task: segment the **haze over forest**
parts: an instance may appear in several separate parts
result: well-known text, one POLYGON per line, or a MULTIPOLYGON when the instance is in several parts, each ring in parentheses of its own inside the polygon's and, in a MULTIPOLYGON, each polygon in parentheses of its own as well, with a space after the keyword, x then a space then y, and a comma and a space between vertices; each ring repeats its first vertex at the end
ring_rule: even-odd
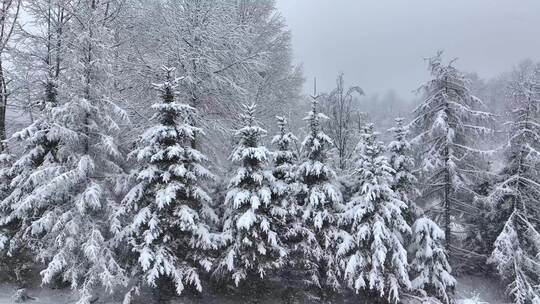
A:
POLYGON ((277 7, 286 20, 288 28, 292 31, 292 41, 295 62, 302 63, 307 82, 304 89, 309 94, 312 90, 312 78, 317 77, 321 91, 330 91, 335 83, 335 76, 340 72, 345 73, 348 83, 361 86, 369 94, 383 94, 389 90, 395 90, 398 95, 406 99, 414 98, 414 91, 429 77, 423 58, 431 57, 439 50, 444 50, 448 57, 457 58, 456 66, 466 71, 478 73, 480 77, 487 79, 508 71, 524 59, 540 60, 540 40, 534 38, 540 36, 540 21, 538 17, 540 2, 534 0, 514 1, 468 0, 442 1, 419 0, 415 1, 397 1, 393 0, 371 1, 277 0, 277 7))

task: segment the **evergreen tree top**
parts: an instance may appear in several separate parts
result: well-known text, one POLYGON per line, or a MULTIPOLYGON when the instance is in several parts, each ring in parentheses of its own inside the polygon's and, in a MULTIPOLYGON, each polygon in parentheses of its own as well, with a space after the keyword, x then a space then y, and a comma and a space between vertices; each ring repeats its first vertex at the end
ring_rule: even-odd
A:
POLYGON ((493 120, 494 115, 480 110, 484 106, 481 100, 471 94, 468 88, 468 79, 452 65, 453 61, 447 64, 442 64, 441 51, 434 57, 429 59, 429 65, 433 78, 421 87, 425 90, 425 100, 414 110, 415 116, 410 125, 414 135, 410 143, 423 145, 421 150, 422 158, 419 164, 424 172, 433 172, 439 174, 441 168, 454 167, 457 178, 452 180, 455 185, 468 190, 464 177, 483 172, 482 163, 479 159, 483 159, 491 151, 486 151, 476 148, 474 140, 494 131, 486 125, 493 120), (465 166, 474 166, 469 168, 465 169, 465 166), (443 160, 448 157, 448 162, 443 160))
POLYGON ((244 123, 243 127, 237 130, 235 135, 240 137, 242 143, 248 146, 253 146, 254 144, 258 144, 258 142, 251 142, 247 139, 256 139, 258 140, 267 133, 266 130, 258 126, 255 117, 257 106, 256 104, 252 104, 248 105, 243 104, 242 107, 244 112, 241 116, 244 123))
MULTIPOLYGON (((397 175, 405 174, 407 179, 409 179, 409 183, 415 180, 415 178, 411 172, 414 166, 414 162, 413 158, 411 154, 411 145, 407 139, 409 132, 408 126, 403 123, 404 119, 400 117, 395 119, 396 123, 396 126, 389 129, 389 131, 394 133, 394 140, 388 144, 388 149, 391 153, 390 158, 390 162, 394 170, 396 170, 397 175)), ((405 176, 396 176, 396 183, 401 177, 405 176)))
POLYGON ((279 130, 279 133, 272 138, 272 144, 277 145, 279 151, 285 151, 289 149, 291 143, 298 141, 298 138, 291 132, 287 130, 288 123, 287 119, 281 116, 276 116, 276 118, 279 130))
POLYGON ((401 142, 406 141, 409 131, 408 127, 404 123, 404 118, 402 117, 397 117, 396 119, 395 117, 396 126, 389 129, 389 131, 394 133, 394 142, 396 141, 401 142))
POLYGON ((378 141, 378 137, 379 133, 374 131, 374 123, 369 123, 364 126, 363 131, 361 135, 361 140, 357 148, 361 159, 363 157, 377 157, 383 154, 384 150, 382 143, 378 141))
POLYGON ((317 108, 318 102, 314 97, 312 100, 312 109, 304 119, 306 121, 309 123, 310 132, 305 138, 302 144, 303 151, 307 156, 307 158, 313 161, 322 161, 326 158, 325 147, 332 145, 332 141, 330 137, 325 134, 320 128, 320 119, 328 119, 328 117, 322 113, 318 112, 317 108))
POLYGON ((243 161, 250 166, 260 165, 261 162, 266 162, 270 156, 270 152, 265 147, 260 145, 261 138, 267 133, 266 130, 258 126, 255 119, 255 114, 257 106, 256 104, 252 104, 248 105, 242 105, 244 112, 242 116, 245 125, 238 129, 235 134, 239 139, 238 144, 234 150, 231 157, 233 161, 243 161))
POLYGON ((428 59, 429 69, 433 78, 420 87, 419 91, 424 91, 425 95, 424 102, 419 105, 414 111, 416 118, 411 122, 411 126, 423 128, 427 126, 436 129, 458 130, 472 134, 483 135, 492 131, 488 128, 472 124, 469 122, 488 122, 494 119, 494 115, 487 112, 480 111, 476 108, 485 107, 484 103, 478 98, 470 93, 469 86, 470 81, 467 77, 452 65, 455 59, 446 64, 442 63, 442 52, 438 52, 436 56, 428 59))
POLYGON ((164 67, 162 69, 165 73, 165 82, 153 85, 160 94, 160 98, 151 106, 155 113, 152 118, 157 124, 149 128, 142 134, 141 139, 144 144, 142 147, 132 152, 132 154, 136 154, 139 160, 146 158, 153 163, 165 161, 165 160, 175 162, 179 160, 185 161, 189 160, 199 162, 206 160, 206 157, 197 150, 189 146, 197 134, 204 134, 200 128, 196 127, 191 124, 191 119, 195 114, 195 109, 187 104, 177 101, 177 92, 175 88, 177 87, 178 79, 173 76, 175 69, 164 67))

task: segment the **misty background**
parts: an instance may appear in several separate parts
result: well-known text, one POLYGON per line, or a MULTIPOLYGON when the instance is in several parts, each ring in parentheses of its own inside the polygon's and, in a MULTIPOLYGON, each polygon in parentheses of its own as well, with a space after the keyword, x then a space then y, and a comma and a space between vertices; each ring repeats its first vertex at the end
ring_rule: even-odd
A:
POLYGON ((277 0, 277 6, 292 33, 292 40, 295 62, 303 64, 305 78, 304 91, 311 94, 313 87, 313 78, 317 77, 318 91, 329 91, 334 88, 337 73, 344 72, 346 84, 361 86, 368 96, 375 94, 387 94, 392 89, 401 98, 409 100, 415 97, 414 92, 429 76, 424 58, 433 56, 437 50, 444 50, 446 58, 459 58, 454 65, 465 71, 477 73, 481 78, 489 79, 509 70, 527 57, 535 61, 540 60, 540 29, 540 0, 510 1, 478 0, 435 1, 431 0, 401 1, 384 0, 380 1, 365 1, 345 0, 335 1, 313 0, 277 0))

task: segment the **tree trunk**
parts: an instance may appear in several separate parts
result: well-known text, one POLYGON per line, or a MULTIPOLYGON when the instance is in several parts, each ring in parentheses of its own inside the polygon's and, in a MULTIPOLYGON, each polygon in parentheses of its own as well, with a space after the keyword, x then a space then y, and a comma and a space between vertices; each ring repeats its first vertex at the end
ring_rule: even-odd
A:
POLYGON ((0 152, 4 151, 4 142, 3 142, 6 138, 6 121, 7 101, 7 96, 6 84, 4 76, 3 63, 0 57, 0 142, 0 152))
MULTIPOLYGON (((450 210, 451 212, 450 191, 450 176, 449 171, 447 166, 445 172, 444 200, 445 218, 445 236, 446 248, 448 252, 450 251, 451 239, 451 215, 450 210)), ((445 162, 446 166, 449 160, 448 147, 445 147, 445 162)))
MULTIPOLYGON (((448 253, 450 252, 451 240, 451 210, 450 193, 451 187, 450 174, 448 166, 449 158, 449 150, 448 143, 447 141, 444 150, 445 177, 444 195, 445 221, 445 246, 448 253)), ((448 97, 448 81, 446 76, 445 79, 445 92, 448 97)), ((448 113, 448 103, 449 102, 445 101, 445 112, 448 113)), ((448 130, 446 132, 448 135, 448 130)))

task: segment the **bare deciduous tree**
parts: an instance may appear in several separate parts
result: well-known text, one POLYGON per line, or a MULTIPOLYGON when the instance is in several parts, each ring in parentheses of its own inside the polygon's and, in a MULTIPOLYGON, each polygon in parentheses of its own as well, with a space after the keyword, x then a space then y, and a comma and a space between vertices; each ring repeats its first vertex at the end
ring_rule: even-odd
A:
MULTIPOLYGON (((21 5, 21 0, 2 0, 0 10, 0 140, 5 140, 6 136, 6 117, 7 101, 9 94, 7 88, 8 81, 6 78, 5 54, 8 48, 8 43, 15 29, 21 5)), ((3 150, 3 144, 0 144, 0 151, 3 150)))
POLYGON ((358 118, 361 114, 355 106, 355 96, 365 95, 363 91, 359 86, 352 86, 345 89, 344 78, 344 74, 340 73, 337 78, 336 83, 336 88, 332 90, 329 94, 324 95, 324 110, 330 118, 326 123, 325 127, 326 131, 333 141, 333 144, 338 154, 339 168, 344 169, 354 147, 354 142, 353 138, 357 131, 355 124, 358 118))

